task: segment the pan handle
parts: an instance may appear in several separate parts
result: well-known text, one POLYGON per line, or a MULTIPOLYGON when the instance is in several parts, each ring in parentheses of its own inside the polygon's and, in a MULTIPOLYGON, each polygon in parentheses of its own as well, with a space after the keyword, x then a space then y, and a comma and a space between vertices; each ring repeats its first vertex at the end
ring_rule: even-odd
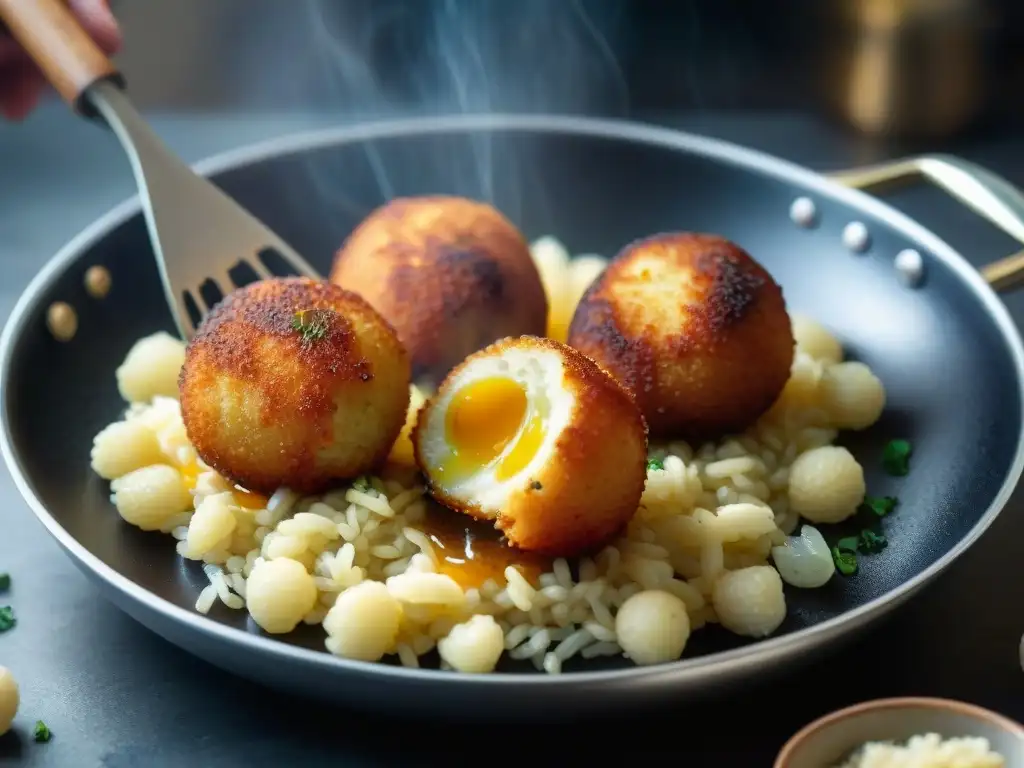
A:
MULTIPOLYGON (((923 178, 933 183, 1024 245, 1024 194, 1008 181, 973 163, 949 155, 928 155, 826 174, 829 178, 845 186, 858 189, 882 191, 923 178)), ((996 291, 1007 291, 1024 285, 1024 250, 989 264, 981 270, 983 276, 996 291)))
POLYGON ((110 80, 123 87, 123 78, 114 64, 100 49, 84 30, 63 0, 0 0, 0 22, 5 23, 12 36, 21 44, 64 100, 78 112, 91 117, 97 114, 84 93, 99 80, 110 80))

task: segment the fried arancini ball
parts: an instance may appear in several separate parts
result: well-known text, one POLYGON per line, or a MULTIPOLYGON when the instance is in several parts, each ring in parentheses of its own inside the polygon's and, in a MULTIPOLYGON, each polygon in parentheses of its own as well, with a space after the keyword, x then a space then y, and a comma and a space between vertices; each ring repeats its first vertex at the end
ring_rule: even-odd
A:
POLYGON ((451 368, 472 353, 498 339, 510 336, 544 335, 548 308, 544 288, 526 242, 515 226, 490 205, 458 197, 432 196, 395 199, 369 215, 350 236, 337 254, 330 281, 362 296, 391 322, 411 356, 414 378, 436 384, 451 368))
POLYGON ((421 412, 413 433, 416 461, 427 478, 429 491, 442 505, 477 518, 493 521, 511 545, 525 551, 568 557, 597 548, 612 538, 629 522, 638 507, 646 479, 647 429, 634 400, 614 379, 577 351, 555 341, 533 337, 502 340, 469 357, 449 374, 421 412))
POLYGON ((766 270, 741 248, 724 238, 707 234, 671 233, 645 238, 626 247, 587 291, 576 310, 569 332, 569 343, 604 367, 634 394, 653 436, 709 439, 744 430, 772 405, 789 377, 794 354, 794 338, 781 289, 766 270))
POLYGON ((408 356, 388 323, 358 296, 333 285, 306 278, 277 278, 254 283, 230 293, 205 319, 188 346, 179 382, 182 415, 188 436, 200 457, 211 467, 249 490, 270 493, 282 485, 305 493, 320 490, 335 480, 354 477, 369 471, 386 457, 404 423, 410 396, 410 367, 408 356))

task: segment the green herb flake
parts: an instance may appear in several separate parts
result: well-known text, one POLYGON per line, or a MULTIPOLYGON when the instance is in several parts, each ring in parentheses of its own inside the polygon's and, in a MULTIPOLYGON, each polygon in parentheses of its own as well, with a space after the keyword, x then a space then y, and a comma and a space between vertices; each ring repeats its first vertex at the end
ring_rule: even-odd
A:
POLYGON ((647 460, 646 468, 648 472, 655 471, 664 471, 664 463, 662 459, 655 458, 651 458, 647 460))
POLYGON ((860 542, 859 536, 850 536, 839 539, 836 543, 836 546, 841 552, 856 553, 860 542))
POLYGON ((854 552, 842 551, 838 545, 831 548, 833 560, 838 571, 845 576, 853 575, 857 570, 857 557, 854 552))
POLYGON ((887 444, 883 452, 882 465, 886 472, 894 476, 906 476, 909 471, 909 463, 913 450, 909 441, 902 439, 894 439, 887 444))
POLYGON ((876 497, 866 496, 863 503, 865 508, 869 510, 878 517, 884 517, 894 511, 899 502, 897 498, 892 496, 876 497))
POLYGON ((873 554, 879 552, 887 547, 888 542, 884 534, 879 534, 869 529, 865 529, 860 533, 859 542, 862 551, 873 554))
POLYGON ((311 344, 326 337, 330 327, 329 320, 329 310, 312 309, 297 311, 292 318, 291 327, 299 333, 304 344, 311 344))
POLYGON ((14 614, 13 608, 9 606, 0 606, 0 633, 8 631, 14 628, 17 624, 17 620, 14 614))
POLYGON ((10 588, 11 582, 11 578, 9 574, 0 572, 0 592, 7 592, 10 588))
POLYGON ((45 743, 50 741, 52 737, 52 733, 48 726, 41 720, 37 720, 33 729, 33 738, 36 743, 45 743))

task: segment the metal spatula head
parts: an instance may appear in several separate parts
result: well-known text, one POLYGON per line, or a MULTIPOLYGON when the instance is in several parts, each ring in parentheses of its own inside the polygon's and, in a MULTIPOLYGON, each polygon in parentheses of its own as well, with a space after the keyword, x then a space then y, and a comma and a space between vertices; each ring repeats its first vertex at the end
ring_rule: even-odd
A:
POLYGON ((183 338, 190 339, 203 316, 230 290, 258 279, 285 272, 319 279, 317 272, 283 240, 209 181, 197 175, 168 149, 131 104, 115 66, 88 37, 61 0, 0 0, 0 17, 64 98, 81 115, 102 118, 114 131, 131 162, 169 307, 183 338))

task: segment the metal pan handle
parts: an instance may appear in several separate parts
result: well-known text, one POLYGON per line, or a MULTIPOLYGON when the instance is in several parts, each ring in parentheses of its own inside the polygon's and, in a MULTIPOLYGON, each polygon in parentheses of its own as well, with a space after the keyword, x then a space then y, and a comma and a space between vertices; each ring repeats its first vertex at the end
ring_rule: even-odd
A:
MULTIPOLYGON (((881 191, 923 178, 934 184, 972 209, 1024 245, 1024 194, 1008 181, 973 163, 949 155, 928 155, 827 174, 830 179, 852 188, 881 191)), ((989 264, 981 270, 983 277, 998 291, 1008 291, 1024 285, 1024 250, 989 264)))

